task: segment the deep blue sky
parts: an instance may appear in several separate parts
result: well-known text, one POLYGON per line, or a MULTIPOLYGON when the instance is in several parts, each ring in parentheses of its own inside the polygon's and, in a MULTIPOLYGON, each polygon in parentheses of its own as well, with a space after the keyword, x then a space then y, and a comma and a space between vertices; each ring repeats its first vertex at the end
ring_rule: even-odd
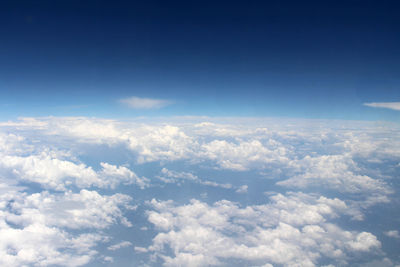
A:
POLYGON ((106 117, 126 117, 143 115, 276 116, 318 118, 399 120, 400 112, 363 106, 365 102, 400 102, 400 2, 394 1, 163 1, 67 1, 1 1, 0 9, 0 120, 20 116, 75 115, 106 117), (175 104, 159 110, 132 110, 120 104, 117 100, 132 96, 173 100, 175 104))

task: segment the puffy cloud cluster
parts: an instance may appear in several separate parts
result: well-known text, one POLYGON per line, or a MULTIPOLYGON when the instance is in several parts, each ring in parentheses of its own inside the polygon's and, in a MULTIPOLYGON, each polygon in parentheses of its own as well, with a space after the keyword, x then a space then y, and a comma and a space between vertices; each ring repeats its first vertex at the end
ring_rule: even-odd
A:
POLYGON ((119 166, 100 161, 98 170, 80 161, 76 152, 66 148, 68 143, 64 137, 52 136, 52 130, 48 128, 49 123, 31 119, 25 119, 18 123, 3 123, 0 135, 0 266, 82 266, 99 257, 96 248, 101 242, 108 242, 110 238, 101 231, 117 224, 128 227, 133 225, 124 215, 125 210, 135 209, 130 204, 132 198, 127 195, 117 193, 102 195, 93 188, 114 189, 120 184, 138 186, 143 189, 148 186, 149 182, 147 178, 137 176, 133 171, 124 166, 119 166), (43 131, 48 132, 44 136, 43 131))
POLYGON ((132 208, 129 204, 131 197, 120 194, 108 196, 102 196, 95 191, 82 190, 78 193, 66 192, 62 194, 52 194, 46 190, 40 193, 29 194, 10 187, 7 192, 0 195, 0 266, 47 266, 51 265, 66 266, 80 266, 86 264, 96 256, 97 252, 94 248, 101 242, 107 241, 108 237, 95 231, 85 231, 85 229, 104 229, 118 221, 128 227, 132 224, 124 217, 122 209, 132 208), (70 230, 80 231, 73 234, 70 230))
MULTIPOLYGON (((140 200, 135 198, 135 203, 140 205, 151 198, 158 198, 157 189, 160 181, 178 186, 182 183, 207 186, 201 196, 207 199, 207 192, 212 197, 245 199, 259 204, 244 204, 221 199, 213 204, 194 200, 185 206, 173 201, 150 201, 146 215, 156 232, 152 241, 135 240, 135 236, 108 246, 107 253, 130 247, 131 251, 150 253, 155 258, 154 265, 162 261, 165 266, 206 266, 210 265, 257 266, 312 266, 324 264, 345 265, 363 259, 363 255, 382 255, 378 233, 364 229, 349 231, 339 220, 357 219, 360 225, 365 218, 365 211, 378 203, 389 205, 393 194, 398 191, 393 181, 400 171, 400 126, 381 123, 304 120, 180 118, 121 121, 79 117, 61 118, 48 117, 44 118, 23 118, 16 122, 0 122, 0 261, 0 265, 13 266, 84 265, 97 257, 111 264, 114 258, 104 255, 99 257, 96 246, 102 242, 109 242, 103 231, 113 226, 128 227, 132 225, 123 213, 133 208, 129 203, 134 199, 117 191, 124 187, 125 193, 132 188, 143 189, 140 200), (256 181, 262 189, 267 184, 280 193, 271 193, 269 200, 255 189, 256 181), (247 180, 235 180, 234 172, 240 172, 247 180), (136 174, 145 171, 149 165, 151 169, 144 177, 136 174), (307 193, 287 193, 286 190, 300 190, 307 193), (203 176, 208 171, 214 175, 203 176)), ((375 261, 389 266, 393 263, 390 259, 376 257, 375 261)), ((397 229, 380 233, 398 239, 397 229)), ((192 197, 182 192, 176 200, 181 202, 192 197)))
POLYGON ((72 229, 93 228, 103 229, 116 222, 117 219, 127 226, 132 226, 129 222, 123 215, 119 206, 130 208, 129 203, 131 199, 129 196, 121 194, 115 194, 111 196, 103 196, 95 191, 90 191, 83 189, 78 193, 66 192, 63 194, 52 194, 47 191, 27 195, 26 193, 13 198, 8 204, 9 212, 5 218, 7 222, 17 225, 43 224, 49 226, 59 226, 72 229))
POLYGON ((0 246, 0 264, 3 266, 27 266, 31 265, 40 266, 48 266, 52 265, 65 266, 81 266, 88 263, 97 252, 92 248, 104 238, 97 234, 82 234, 74 236, 57 228, 40 225, 30 225, 22 229, 11 228, 3 225, 0 230, 1 237, 0 246))
POLYGON ((148 179, 144 178, 140 178, 133 172, 127 168, 122 166, 117 166, 101 162, 102 169, 97 172, 82 163, 75 163, 70 161, 57 158, 46 152, 43 152, 37 155, 21 156, 12 156, 4 155, 0 160, 1 172, 9 172, 18 179, 26 181, 38 183, 47 188, 59 190, 66 190, 66 187, 72 184, 80 188, 85 188, 93 186, 100 187, 109 187, 113 188, 120 183, 129 184, 136 183, 142 188, 148 185, 148 179))
POLYGON ((212 205, 193 199, 188 205, 178 206, 171 201, 161 201, 153 200, 149 203, 154 210, 148 212, 148 219, 160 232, 153 240, 153 244, 143 251, 147 251, 162 259, 164 266, 209 266, 240 263, 243 265, 260 266, 267 264, 277 264, 287 266, 316 266, 321 258, 327 259, 333 263, 344 265, 362 253, 379 253, 381 244, 373 234, 366 232, 346 231, 328 221, 345 213, 348 208, 344 202, 338 199, 312 196, 300 193, 290 193, 287 195, 277 194, 270 197, 271 202, 267 204, 242 207, 236 203, 224 200, 217 202, 212 205), (167 251, 173 251, 171 256, 167 251))
POLYGON ((291 164, 293 176, 286 180, 278 182, 279 185, 302 188, 313 187, 323 187, 333 189, 340 192, 353 193, 390 193, 390 190, 383 180, 378 179, 374 179, 366 175, 356 174, 359 169, 350 155, 346 154, 340 155, 326 155, 313 157, 307 156, 300 160, 292 161, 291 164))
POLYGON ((158 161, 188 160, 196 163, 207 160, 221 168, 234 170, 265 169, 278 166, 286 166, 296 160, 300 160, 306 156, 339 155, 346 153, 350 156, 365 157, 376 156, 380 158, 387 156, 399 158, 400 137, 395 126, 387 125, 377 125, 369 123, 354 123, 349 125, 344 122, 312 121, 290 121, 264 120, 232 121, 232 124, 207 122, 196 123, 196 118, 186 123, 184 119, 170 122, 144 121, 137 120, 130 122, 79 117, 61 118, 54 118, 50 117, 38 119, 27 118, 17 122, 2 123, 0 126, 17 131, 29 130, 43 136, 57 137, 56 142, 68 142, 72 145, 76 143, 92 143, 113 145, 122 144, 137 155, 136 160, 140 163, 158 161), (41 125, 35 128, 31 125, 41 125))
POLYGON ((215 161, 221 168, 236 170, 246 170, 250 168, 265 168, 269 165, 276 163, 283 164, 288 161, 286 155, 286 150, 283 146, 270 149, 265 145, 262 144, 259 140, 245 141, 239 140, 239 142, 228 142, 224 140, 215 140, 202 146, 203 150, 201 156, 207 159, 215 161))

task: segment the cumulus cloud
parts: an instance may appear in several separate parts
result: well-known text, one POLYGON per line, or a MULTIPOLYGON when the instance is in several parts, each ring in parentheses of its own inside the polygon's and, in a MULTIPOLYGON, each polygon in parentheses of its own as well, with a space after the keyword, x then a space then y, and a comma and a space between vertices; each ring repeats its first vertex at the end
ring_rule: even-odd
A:
POLYGON ((107 242, 107 237, 100 233, 92 230, 107 228, 118 221, 129 227, 130 223, 122 214, 122 208, 130 208, 130 197, 122 194, 117 194, 110 196, 102 196, 95 191, 82 190, 78 193, 67 192, 63 194, 52 194, 46 191, 39 193, 30 194, 16 190, 11 190, 0 196, 0 233, 2 237, 0 241, 0 265, 5 266, 46 266, 50 265, 71 266, 81 266, 86 264, 98 254, 95 248, 99 242, 107 242), (69 230, 85 230, 91 230, 86 233, 84 232, 73 233, 69 230))
MULTIPOLYGON (((46 146, 50 141, 53 147, 72 146, 77 152, 81 150, 80 146, 87 144, 107 144, 110 148, 122 146, 133 154, 136 163, 159 162, 163 163, 184 160, 190 164, 204 163, 217 169, 240 171, 258 170, 274 179, 281 179, 277 184, 293 188, 310 188, 317 184, 327 189, 356 194, 364 193, 372 194, 375 200, 386 201, 385 196, 392 193, 378 169, 359 165, 360 160, 379 162, 395 161, 400 158, 400 135, 389 127, 377 127, 364 122, 359 125, 333 124, 322 122, 309 122, 305 128, 303 121, 286 124, 282 122, 260 121, 250 124, 221 124, 207 121, 200 123, 182 122, 166 123, 148 122, 144 123, 86 118, 50 118, 28 119, 4 127, 16 133, 0 136, 0 149, 3 148, 3 167, 17 174, 24 179, 35 182, 39 180, 48 187, 63 189, 67 183, 75 183, 82 188, 88 186, 108 187, 113 188, 120 183, 127 184, 132 182, 143 188, 150 182, 147 178, 140 177, 124 166, 112 166, 105 162, 100 164, 103 169, 98 171, 70 157, 54 156, 47 151, 34 152, 39 145, 46 146), (31 139, 31 133, 37 140, 34 146, 26 141, 31 139), (23 154, 14 151, 33 151, 23 154), (38 129, 30 125, 41 125, 38 129), (41 168, 47 173, 40 172, 41 168)), ((167 177, 171 181, 177 178, 167 177)), ((207 181, 210 185, 216 181, 207 181)), ((163 179, 168 179, 164 174, 163 179)))
POLYGON ((43 152, 38 155, 30 155, 25 157, 21 156, 13 156, 5 155, 0 160, 0 168, 4 170, 8 170, 18 179, 38 183, 42 185, 46 188, 50 188, 58 190, 65 190, 70 185, 74 185, 80 188, 95 186, 98 187, 109 187, 113 188, 120 183, 127 184, 136 184, 143 188, 148 185, 148 179, 144 177, 140 178, 133 172, 127 168, 122 166, 117 166, 102 162, 100 164, 102 169, 96 173, 93 168, 82 163, 76 163, 55 157, 51 152, 43 152))
POLYGON ((110 196, 101 196, 97 191, 89 191, 84 189, 77 193, 68 192, 58 195, 52 194, 46 191, 29 195, 23 194, 18 198, 14 198, 10 207, 12 212, 6 216, 6 220, 17 225, 44 224, 48 226, 54 226, 74 229, 91 228, 103 229, 108 227, 118 219, 127 226, 131 226, 131 224, 122 214, 121 206, 125 208, 130 208, 129 202, 132 200, 129 196, 121 194, 117 194, 110 196))
POLYGON ((339 191, 351 193, 369 192, 372 193, 381 193, 385 194, 391 192, 387 185, 382 181, 378 179, 374 179, 365 175, 356 174, 357 168, 356 164, 349 155, 344 154, 340 155, 326 155, 315 157, 307 156, 300 160, 291 162, 291 166, 293 167, 295 173, 299 173, 286 180, 277 183, 280 185, 303 188, 315 186, 322 186, 339 191))
MULTIPOLYGON (((36 266, 57 265, 80 266, 97 259, 101 262, 112 261, 111 257, 97 254, 96 247, 100 242, 109 242, 104 229, 133 226, 126 213, 140 206, 135 212, 143 212, 143 201, 149 199, 148 192, 155 198, 165 194, 156 190, 161 180, 173 186, 191 182, 194 188, 202 186, 201 196, 207 203, 197 200, 183 205, 191 196, 183 192, 173 201, 151 201, 147 216, 148 221, 136 229, 147 229, 149 222, 154 225, 155 235, 151 240, 136 239, 134 233, 129 240, 107 246, 109 253, 115 249, 132 246, 136 253, 151 253, 150 265, 162 262, 166 266, 199 266, 216 265, 283 266, 345 265, 363 261, 363 255, 367 254, 376 262, 391 262, 380 258, 380 244, 373 232, 348 230, 343 222, 349 219, 364 219, 365 210, 378 203, 390 204, 391 198, 396 191, 392 179, 397 177, 400 158, 400 127, 393 124, 380 124, 365 122, 344 122, 295 120, 291 121, 279 120, 186 118, 157 121, 136 119, 129 121, 76 117, 62 118, 49 117, 45 118, 23 118, 15 122, 0 123, 0 235, 5 237, 0 243, 0 266, 36 266), (282 190, 281 194, 273 193, 264 201, 263 189, 268 190, 282 190), (133 198, 118 192, 133 189, 133 198), (38 243, 43 243, 44 249, 32 251, 38 243), (287 193, 286 190, 300 190, 308 193, 287 193), (252 196, 235 194, 246 193, 250 187, 252 196), (233 201, 245 199, 246 205, 233 201), (136 199, 137 187, 142 189, 136 199), (145 172, 146 178, 138 174, 145 172)), ((384 233, 397 239, 398 231, 392 230, 384 233)))
POLYGON ((143 98, 134 96, 129 98, 121 99, 120 102, 124 104, 125 104, 129 107, 135 109, 157 109, 173 104, 173 102, 168 100, 149 98, 143 98))
POLYGON ((373 102, 369 103, 364 103, 365 106, 377 108, 383 108, 395 110, 400 110, 400 102, 373 102))
POLYGON ((280 264, 286 266, 316 266, 321 258, 329 259, 333 263, 346 265, 354 253, 379 253, 381 244, 373 234, 366 232, 347 231, 327 221, 330 219, 343 215, 347 208, 346 203, 338 199, 331 199, 323 197, 314 197, 299 193, 291 193, 287 195, 278 194, 271 196, 271 204, 242 207, 235 203, 224 200, 215 203, 211 206, 198 200, 192 200, 189 204, 180 206, 170 201, 165 202, 153 200, 149 203, 154 210, 148 211, 148 219, 160 232, 153 240, 153 244, 146 249, 164 261, 164 266, 210 266, 226 264, 237 262, 247 265, 280 264), (174 255, 166 254, 170 248, 174 255))
POLYGON ((271 149, 264 145, 258 140, 246 141, 228 142, 224 140, 216 140, 202 145, 202 156, 208 159, 216 161, 221 168, 237 170, 242 171, 247 170, 250 168, 262 168, 275 163, 279 164, 288 160, 286 157, 286 151, 284 147, 282 147, 271 149))
MULTIPOLYGON (((190 159, 194 163, 206 160, 217 163, 219 168, 237 170, 260 169, 285 166, 295 159, 304 157, 311 152, 320 155, 342 154, 347 151, 367 158, 374 153, 380 152, 379 158, 390 153, 394 156, 400 156, 397 148, 400 147, 399 141, 390 143, 378 136, 389 133, 396 134, 388 128, 372 126, 366 123, 354 127, 345 125, 320 125, 321 122, 309 122, 309 127, 304 127, 301 121, 288 126, 283 123, 263 121, 248 125, 235 124, 193 123, 177 122, 173 123, 127 122, 79 117, 75 118, 54 118, 32 119, 39 122, 44 122, 48 126, 37 133, 47 136, 57 136, 58 140, 72 143, 86 143, 107 144, 111 146, 123 145, 138 155, 137 160, 140 163, 156 161, 170 161, 190 159)), ((397 140, 398 136, 392 136, 392 141, 397 140)))
POLYGON ((82 234, 75 236, 67 233, 58 228, 51 227, 41 224, 33 224, 21 229, 11 228, 3 224, 0 230, 0 234, 2 237, 0 241, 0 265, 13 267, 24 266, 47 266, 51 265, 66 266, 81 266, 86 264, 98 253, 93 249, 98 242, 103 240, 103 237, 97 234, 82 234))

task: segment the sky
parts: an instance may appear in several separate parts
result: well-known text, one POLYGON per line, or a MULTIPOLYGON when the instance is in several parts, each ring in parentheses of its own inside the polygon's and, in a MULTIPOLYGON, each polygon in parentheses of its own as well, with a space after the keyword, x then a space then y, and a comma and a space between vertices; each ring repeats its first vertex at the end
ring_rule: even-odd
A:
POLYGON ((183 116, 187 115, 322 118, 398 121, 398 113, 390 109, 375 109, 362 104, 366 103, 400 102, 400 95, 398 74, 400 69, 398 48, 400 44, 398 9, 397 1, 184 1, 99 1, 2 1, 0 13, 0 50, 0 102, 3 119, 32 115, 39 116, 56 115, 117 117, 148 116, 183 116), (131 110, 119 101, 133 96, 170 101, 171 105, 162 108, 131 110))
POLYGON ((66 1, 0 1, 0 266, 57 267, 160 267, 250 266, 255 267, 312 267, 317 266, 400 267, 400 92, 399 87, 400 53, 399 1, 66 1))

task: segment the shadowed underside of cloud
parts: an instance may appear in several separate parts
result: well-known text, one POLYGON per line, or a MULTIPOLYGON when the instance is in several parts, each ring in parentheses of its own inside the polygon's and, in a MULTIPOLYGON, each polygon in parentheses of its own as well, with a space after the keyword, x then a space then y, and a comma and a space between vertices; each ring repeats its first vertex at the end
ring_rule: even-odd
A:
POLYGON ((131 108, 136 109, 158 109, 173 104, 173 102, 169 100, 160 99, 148 98, 144 98, 133 96, 134 97, 125 98, 120 100, 120 102, 126 105, 131 108))
POLYGON ((371 103, 364 103, 365 106, 379 108, 384 108, 389 109, 396 110, 400 111, 400 102, 373 102, 371 103))

